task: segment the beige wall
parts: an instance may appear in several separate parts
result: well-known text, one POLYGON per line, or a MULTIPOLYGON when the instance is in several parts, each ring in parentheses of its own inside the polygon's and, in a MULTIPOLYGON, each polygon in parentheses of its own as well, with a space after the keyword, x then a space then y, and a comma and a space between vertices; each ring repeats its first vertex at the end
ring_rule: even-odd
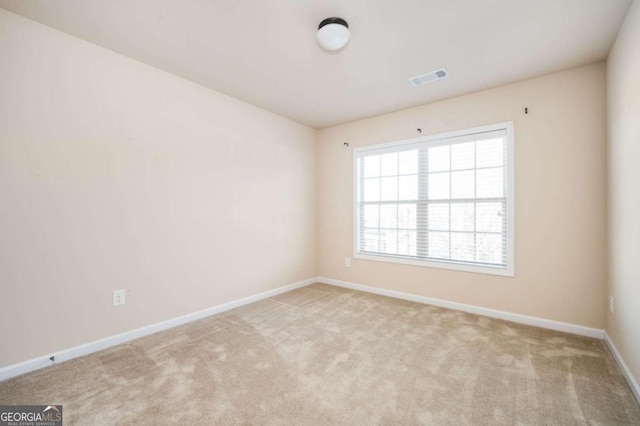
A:
MULTIPOLYGON (((318 150, 318 182, 319 272, 320 276, 489 308, 598 328, 604 328, 605 299, 605 65, 601 63, 347 124, 320 131, 318 150), (353 225, 352 150, 356 147, 418 136, 416 128, 421 127, 425 135, 508 121, 515 121, 515 278, 353 259, 351 268, 344 267, 344 257, 352 257, 353 225), (523 107, 529 107, 529 115, 524 114, 523 107)), ((415 90, 429 90, 427 86, 415 90)))
POLYGON ((0 367, 316 276, 316 131, 0 9, 0 367), (112 289, 127 288, 127 305, 118 309, 111 306, 112 289))
POLYGON ((614 314, 607 314, 606 330, 623 357, 636 379, 640 381, 640 2, 635 0, 608 58, 607 78, 608 146, 608 185, 609 285, 609 294, 614 295, 615 305, 614 314))

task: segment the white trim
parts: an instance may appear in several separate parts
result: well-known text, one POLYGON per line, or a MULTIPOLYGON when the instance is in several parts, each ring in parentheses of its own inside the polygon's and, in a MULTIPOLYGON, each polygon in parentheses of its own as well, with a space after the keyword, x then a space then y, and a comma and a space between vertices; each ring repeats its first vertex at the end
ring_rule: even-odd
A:
POLYGON ((514 128, 514 122, 503 123, 507 133, 507 148, 506 181, 507 185, 506 202, 507 209, 506 250, 507 261, 506 262, 506 271, 510 277, 515 276, 515 186, 515 151, 514 128))
POLYGON ((612 354, 625 378, 635 397, 640 405, 640 386, 627 365, 608 334, 605 329, 604 334, 604 340, 607 346, 612 354))
POLYGON ((353 258, 357 259, 375 261, 427 267, 477 273, 496 275, 508 277, 514 277, 513 271, 505 268, 488 266, 480 266, 476 264, 471 264, 454 261, 437 261, 414 259, 403 257, 394 257, 393 255, 379 254, 363 254, 356 251, 353 255, 353 258))
POLYGON ((354 148, 353 153, 353 182, 352 186, 353 214, 353 258, 382 262, 386 262, 469 272, 511 277, 515 277, 515 218, 514 214, 515 204, 515 160, 514 121, 500 123, 424 136, 404 140, 382 143, 354 148), (387 255, 383 253, 375 254, 360 253, 358 245, 358 234, 360 229, 358 200, 359 194, 358 158, 360 153, 371 151, 382 151, 397 152, 399 147, 405 146, 409 149, 424 148, 422 147, 448 143, 449 139, 464 137, 471 137, 475 134, 485 133, 489 134, 504 131, 506 140, 506 154, 505 175, 506 191, 505 195, 506 205, 506 267, 494 267, 464 262, 429 259, 417 259, 400 256, 387 255))
POLYGON ((19 363, 0 368, 0 381, 4 380, 55 364, 83 356, 149 335, 226 311, 277 295, 283 293, 315 283, 318 279, 314 277, 302 281, 250 296, 181 316, 111 336, 91 342, 38 357, 19 363), (50 356, 55 356, 55 362, 50 361, 50 356))
POLYGON ((382 148, 393 147, 400 145, 417 143, 435 141, 443 139, 456 138, 462 136, 466 136, 471 134, 491 132, 506 129, 510 126, 513 126, 514 121, 505 122, 454 131, 445 132, 423 136, 397 141, 393 141, 372 145, 368 145, 354 148, 354 151, 361 152, 369 150, 377 150, 382 148))
POLYGON ((233 301, 161 322, 70 348, 47 355, 38 357, 19 363, 0 368, 0 382, 14 377, 52 365, 86 355, 184 324, 255 302, 318 282, 344 288, 366 292, 399 299, 461 311, 528 325, 600 339, 604 339, 616 359, 636 398, 640 401, 640 387, 613 343, 605 331, 578 325, 523 315, 417 295, 391 290, 377 288, 355 283, 322 277, 314 277, 299 282, 233 301), (55 363, 50 361, 49 356, 55 356, 55 363))
POLYGON ((396 291, 373 287, 355 283, 322 277, 318 277, 318 282, 336 286, 380 295, 404 300, 456 310, 527 325, 600 339, 603 339, 604 334, 604 330, 587 327, 579 325, 518 314, 454 302, 396 291))

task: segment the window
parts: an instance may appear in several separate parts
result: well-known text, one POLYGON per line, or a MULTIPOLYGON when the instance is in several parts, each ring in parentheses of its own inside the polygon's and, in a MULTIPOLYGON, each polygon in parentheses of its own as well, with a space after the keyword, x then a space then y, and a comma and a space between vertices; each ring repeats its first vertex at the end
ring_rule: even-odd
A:
POLYGON ((513 276, 513 123, 504 123, 485 127, 354 149, 355 197, 355 258, 513 276))

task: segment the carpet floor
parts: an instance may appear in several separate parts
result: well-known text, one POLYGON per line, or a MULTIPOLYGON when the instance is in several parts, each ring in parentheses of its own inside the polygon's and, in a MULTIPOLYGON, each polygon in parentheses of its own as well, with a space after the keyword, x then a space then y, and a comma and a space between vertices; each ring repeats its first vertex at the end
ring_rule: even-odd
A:
POLYGON ((269 425, 370 425, 374 424, 495 425, 640 424, 640 408, 610 354, 599 340, 530 327, 461 312, 316 284, 0 383, 0 404, 62 404, 65 424, 109 425, 114 424, 158 425, 170 424, 269 425))

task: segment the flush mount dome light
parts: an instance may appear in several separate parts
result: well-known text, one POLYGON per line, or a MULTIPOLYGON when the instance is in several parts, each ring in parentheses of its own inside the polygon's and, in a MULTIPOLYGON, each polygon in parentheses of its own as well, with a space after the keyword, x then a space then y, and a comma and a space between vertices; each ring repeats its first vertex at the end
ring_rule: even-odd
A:
POLYGON ((335 17, 331 17, 323 20, 319 25, 317 34, 316 36, 318 44, 324 49, 331 51, 338 51, 346 46, 350 39, 350 32, 348 28, 348 23, 343 19, 335 17))

